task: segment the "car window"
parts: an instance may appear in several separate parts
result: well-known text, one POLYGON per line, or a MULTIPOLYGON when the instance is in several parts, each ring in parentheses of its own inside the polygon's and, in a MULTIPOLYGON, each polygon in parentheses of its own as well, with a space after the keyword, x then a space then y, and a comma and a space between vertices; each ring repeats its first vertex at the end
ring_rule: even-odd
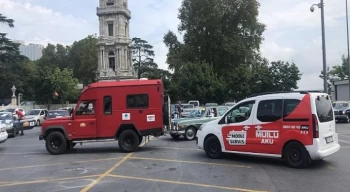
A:
POLYGON ((251 112, 255 103, 255 101, 249 101, 242 103, 234 107, 226 114, 224 118, 228 121, 225 122, 229 124, 232 123, 238 123, 243 122, 249 119, 251 115, 251 112))
POLYGON ((295 99, 285 99, 284 101, 283 114, 283 118, 287 117, 293 110, 295 110, 296 107, 300 104, 301 100, 295 99))
MULTIPOLYGON (((94 115, 94 105, 92 101, 85 101, 87 102, 83 102, 79 103, 79 106, 76 112, 77 117, 78 116, 85 115, 94 115)), ((67 112, 68 114, 68 111, 67 112)))
POLYGON ((334 118, 332 107, 332 105, 330 101, 329 96, 328 96, 320 95, 322 96, 318 96, 315 100, 317 115, 319 119, 320 122, 328 122, 333 120, 334 118))
POLYGON ((273 122, 278 120, 282 118, 282 106, 283 100, 281 99, 275 99, 273 100, 266 100, 260 101, 258 106, 257 113, 257 119, 262 122, 273 122))
POLYGON ((104 99, 104 113, 108 115, 112 114, 112 97, 110 96, 105 96, 104 99))

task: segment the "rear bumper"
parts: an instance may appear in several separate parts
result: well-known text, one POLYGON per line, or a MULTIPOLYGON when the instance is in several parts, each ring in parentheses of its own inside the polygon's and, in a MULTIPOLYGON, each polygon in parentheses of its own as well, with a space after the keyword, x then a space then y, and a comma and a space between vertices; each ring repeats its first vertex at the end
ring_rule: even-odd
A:
POLYGON ((320 160, 335 153, 339 151, 340 147, 340 146, 338 143, 338 134, 334 134, 334 144, 330 147, 325 149, 321 149, 321 143, 320 139, 314 139, 314 144, 312 145, 305 146, 309 153, 312 160, 320 160))

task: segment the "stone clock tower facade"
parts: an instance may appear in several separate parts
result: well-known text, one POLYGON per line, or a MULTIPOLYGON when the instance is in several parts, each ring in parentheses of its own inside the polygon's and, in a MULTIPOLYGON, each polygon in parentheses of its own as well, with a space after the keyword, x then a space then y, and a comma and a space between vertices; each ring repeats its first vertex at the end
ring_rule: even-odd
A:
POLYGON ((99 31, 100 35, 97 44, 99 48, 98 56, 97 79, 98 81, 107 80, 112 80, 133 79, 137 78, 137 74, 133 67, 132 62, 131 41, 129 35, 129 22, 131 18, 131 13, 128 9, 128 0, 99 0, 99 6, 97 9, 97 15, 99 18, 99 31))

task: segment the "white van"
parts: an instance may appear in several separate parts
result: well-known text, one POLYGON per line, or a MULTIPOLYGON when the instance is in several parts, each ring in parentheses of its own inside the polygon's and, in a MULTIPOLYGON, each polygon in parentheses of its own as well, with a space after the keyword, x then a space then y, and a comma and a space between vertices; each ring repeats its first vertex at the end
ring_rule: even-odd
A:
POLYGON ((234 107, 229 110, 220 118, 202 125, 197 132, 197 146, 205 151, 210 158, 220 158, 223 152, 265 156, 282 158, 292 167, 298 168, 307 166, 313 160, 317 160, 322 159, 336 152, 341 148, 338 142, 338 136, 335 130, 335 119, 330 97, 324 93, 300 92, 290 92, 288 93, 276 93, 257 95, 238 102, 234 107))

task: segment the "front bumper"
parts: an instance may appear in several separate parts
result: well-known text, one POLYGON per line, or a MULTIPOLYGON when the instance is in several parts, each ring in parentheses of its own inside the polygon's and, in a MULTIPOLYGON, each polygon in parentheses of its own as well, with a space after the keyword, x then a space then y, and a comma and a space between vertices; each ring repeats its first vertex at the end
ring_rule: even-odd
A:
POLYGON ((170 134, 173 135, 184 135, 185 134, 185 130, 181 131, 175 130, 170 130, 170 134))
POLYGON ((335 115, 335 120, 347 120, 349 117, 346 115, 335 115))

